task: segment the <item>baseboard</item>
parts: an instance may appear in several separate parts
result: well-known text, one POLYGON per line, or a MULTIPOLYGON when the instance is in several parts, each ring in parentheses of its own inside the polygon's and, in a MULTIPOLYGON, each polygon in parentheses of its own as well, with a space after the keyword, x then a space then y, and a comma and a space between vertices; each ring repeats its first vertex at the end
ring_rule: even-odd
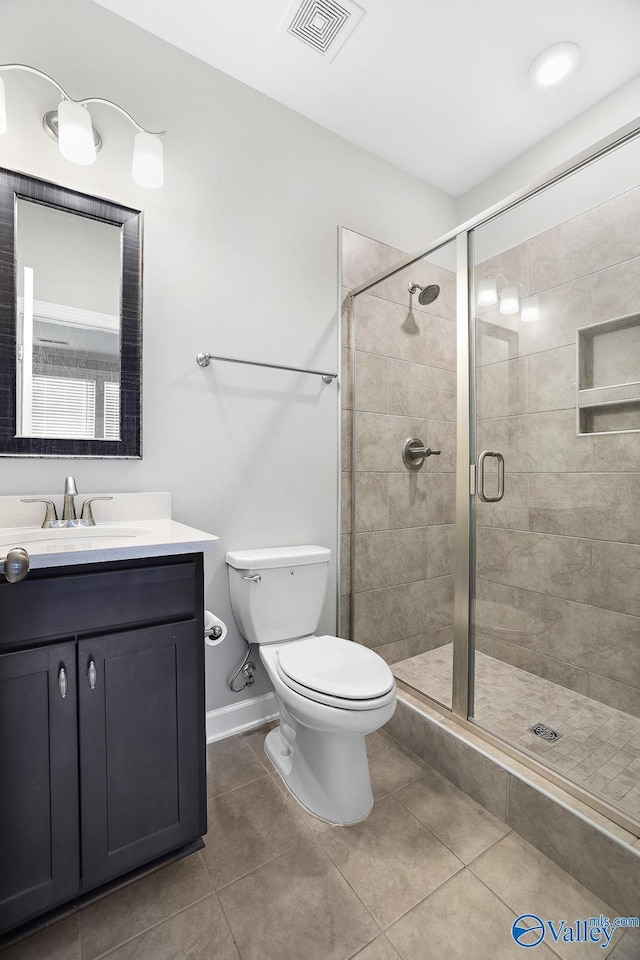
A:
POLYGON ((277 717, 278 711, 274 693, 269 693, 210 711, 206 714, 206 738, 208 743, 223 739, 259 726, 277 717))

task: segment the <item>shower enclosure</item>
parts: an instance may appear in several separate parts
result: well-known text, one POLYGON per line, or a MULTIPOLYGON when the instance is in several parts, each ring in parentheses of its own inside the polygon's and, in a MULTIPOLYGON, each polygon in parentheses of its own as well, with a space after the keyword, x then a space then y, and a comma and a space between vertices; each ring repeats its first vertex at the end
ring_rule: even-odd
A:
POLYGON ((636 124, 413 257, 343 230, 343 409, 342 634, 376 649, 391 665, 400 687, 449 711, 640 837, 640 175, 640 130, 636 124))

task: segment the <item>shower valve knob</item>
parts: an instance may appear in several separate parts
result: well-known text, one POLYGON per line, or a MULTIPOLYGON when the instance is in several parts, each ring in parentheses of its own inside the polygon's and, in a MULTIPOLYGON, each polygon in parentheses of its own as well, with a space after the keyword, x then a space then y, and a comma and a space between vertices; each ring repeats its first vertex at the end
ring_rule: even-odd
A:
POLYGON ((414 438, 410 438, 405 443, 403 448, 402 457, 403 461, 408 468, 413 470, 417 470, 421 468, 426 458, 435 455, 440 455, 441 451, 425 447, 421 440, 414 438))

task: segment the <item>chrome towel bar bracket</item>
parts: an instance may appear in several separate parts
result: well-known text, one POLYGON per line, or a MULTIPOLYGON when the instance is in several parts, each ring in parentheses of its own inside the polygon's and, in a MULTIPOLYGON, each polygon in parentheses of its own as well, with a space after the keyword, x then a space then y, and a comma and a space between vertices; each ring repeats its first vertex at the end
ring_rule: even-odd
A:
POLYGON ((233 363, 244 364, 266 368, 283 370, 293 372, 303 373, 320 376, 325 384, 329 384, 333 380, 337 378, 337 373, 331 373, 310 369, 277 364, 268 363, 216 355, 206 352, 202 352, 196 355, 196 361, 200 367, 207 367, 211 360, 233 363))

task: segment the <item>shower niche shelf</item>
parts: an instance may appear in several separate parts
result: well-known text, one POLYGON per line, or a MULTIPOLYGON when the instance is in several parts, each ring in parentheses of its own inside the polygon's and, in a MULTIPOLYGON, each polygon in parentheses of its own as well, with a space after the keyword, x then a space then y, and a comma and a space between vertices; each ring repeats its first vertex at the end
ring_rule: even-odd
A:
POLYGON ((577 330, 577 434, 582 435, 640 431, 640 312, 601 322, 577 330))

